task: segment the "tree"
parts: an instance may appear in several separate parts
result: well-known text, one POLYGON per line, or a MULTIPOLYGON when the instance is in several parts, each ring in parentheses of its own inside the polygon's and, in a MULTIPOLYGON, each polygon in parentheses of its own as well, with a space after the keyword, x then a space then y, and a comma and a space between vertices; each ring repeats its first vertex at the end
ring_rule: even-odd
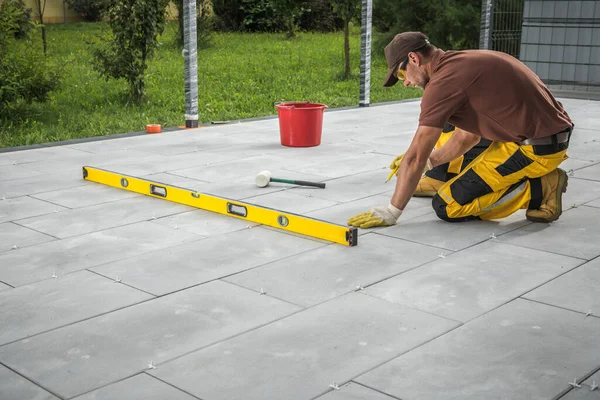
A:
POLYGON ((35 3, 37 13, 38 11, 38 16, 41 27, 42 38, 44 55, 48 54, 47 53, 47 47, 46 32, 43 18, 45 11, 46 4, 46 0, 36 0, 35 3))
MULTIPOLYGON (((198 0, 196 8, 197 38, 198 47, 202 47, 207 46, 210 42, 215 23, 215 14, 213 8, 213 0, 198 0)), ((183 46, 184 40, 183 0, 175 0, 173 1, 178 11, 178 27, 177 46, 183 46)))
POLYGON ((288 37, 295 37, 299 30, 299 20, 303 13, 311 10, 305 8, 306 1, 300 0, 270 0, 274 10, 277 14, 283 18, 288 37))
POLYGON ((19 7, 18 1, 5 1, 0 8, 0 117, 13 120, 17 117, 14 113, 15 104, 21 99, 28 103, 35 101, 44 102, 49 92, 57 88, 59 84, 59 76, 53 69, 48 66, 45 58, 40 58, 35 49, 30 42, 19 44, 16 38, 29 41, 28 29, 23 27, 22 23, 23 9, 19 7))
POLYGON ((350 59, 349 25, 352 19, 360 14, 361 0, 333 0, 332 3, 334 12, 343 19, 344 33, 344 43, 345 71, 346 76, 350 75, 351 70, 350 59))
POLYGON ((105 46, 94 50, 94 56, 98 62, 94 66, 105 78, 124 79, 129 83, 131 99, 135 102, 139 102, 144 97, 144 77, 148 61, 152 56, 158 44, 157 37, 164 31, 166 10, 170 0, 115 0, 108 12, 109 22, 112 32, 112 40, 105 46))

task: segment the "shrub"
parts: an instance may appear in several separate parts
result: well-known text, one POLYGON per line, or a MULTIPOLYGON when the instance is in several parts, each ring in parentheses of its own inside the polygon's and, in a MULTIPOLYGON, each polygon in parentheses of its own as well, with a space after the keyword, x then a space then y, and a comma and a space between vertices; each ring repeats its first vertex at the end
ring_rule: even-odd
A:
POLYGON ((11 14, 10 18, 13 22, 15 30, 14 31, 14 37, 18 39, 27 38, 34 25, 32 22, 32 8, 27 8, 23 0, 5 0, 0 3, 0 14, 6 15, 11 14))
POLYGON ((32 43, 18 43, 15 38, 16 34, 21 31, 20 8, 12 1, 5 1, 0 9, 0 118, 6 118, 19 100, 23 100, 27 102, 37 101, 42 102, 47 99, 49 92, 57 88, 59 84, 59 77, 57 71, 49 67, 44 57, 39 57, 32 43))
POLYGON ((115 0, 114 4, 108 10, 109 24, 112 30, 112 39, 104 46, 93 50, 94 56, 97 62, 94 66, 105 78, 124 79, 129 83, 131 99, 137 103, 143 98, 144 94, 145 73, 148 63, 158 45, 157 37, 164 31, 166 9, 170 0, 115 0))
POLYGON ((83 17, 85 21, 92 22, 98 21, 103 19, 110 5, 110 0, 66 0, 66 1, 70 8, 83 17))

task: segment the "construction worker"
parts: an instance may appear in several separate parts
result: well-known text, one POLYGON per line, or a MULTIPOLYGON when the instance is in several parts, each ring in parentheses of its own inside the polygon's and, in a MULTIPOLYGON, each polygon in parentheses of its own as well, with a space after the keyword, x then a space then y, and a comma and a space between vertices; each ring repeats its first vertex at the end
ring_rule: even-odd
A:
MULTIPOLYGON (((441 187, 449 180, 458 175, 461 171, 490 145, 491 141, 482 138, 479 143, 462 155, 450 162, 439 165, 425 172, 418 183, 413 196, 416 197, 433 197, 441 187)), ((448 141, 455 131, 455 127, 447 123, 442 131, 441 135, 434 148, 439 148, 448 141)), ((398 169, 404 154, 402 154, 394 159, 389 167, 394 171, 398 169)))
POLYGON ((418 128, 409 149, 403 156, 398 170, 395 190, 389 205, 375 208, 348 219, 348 225, 364 228, 394 225, 413 194, 424 171, 452 161, 479 143, 482 138, 493 141, 490 146, 456 176, 441 186, 433 198, 432 205, 439 218, 452 222, 476 219, 486 220, 503 218, 521 209, 527 209, 526 218, 535 222, 553 222, 562 214, 562 193, 566 191, 568 176, 558 167, 567 157, 566 153, 573 128, 573 123, 564 109, 539 78, 527 66, 508 54, 485 50, 443 51, 432 45, 422 32, 405 32, 395 36, 384 50, 389 70, 383 86, 391 86, 402 80, 405 87, 412 86, 423 90, 418 128), (456 131, 444 145, 433 151, 446 123, 454 124, 456 131))

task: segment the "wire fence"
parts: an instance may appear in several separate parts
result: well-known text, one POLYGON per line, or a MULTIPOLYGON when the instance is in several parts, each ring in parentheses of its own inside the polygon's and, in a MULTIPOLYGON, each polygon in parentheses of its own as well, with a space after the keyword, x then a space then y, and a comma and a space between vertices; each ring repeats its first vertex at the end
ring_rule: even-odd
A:
POLYGON ((491 49, 507 53, 517 58, 520 56, 520 47, 523 18, 523 13, 525 0, 495 0, 493 6, 493 15, 491 37, 491 49))

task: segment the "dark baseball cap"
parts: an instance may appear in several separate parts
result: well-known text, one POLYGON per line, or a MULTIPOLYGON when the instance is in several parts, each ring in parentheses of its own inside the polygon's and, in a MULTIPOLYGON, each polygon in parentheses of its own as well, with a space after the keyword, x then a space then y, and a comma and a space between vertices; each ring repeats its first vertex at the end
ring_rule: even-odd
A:
POLYGON ((389 70, 382 86, 391 87, 399 81, 394 74, 398 69, 403 61, 407 58, 409 53, 424 47, 429 43, 429 39, 422 32, 404 32, 395 36, 393 40, 385 47, 384 51, 389 70))

